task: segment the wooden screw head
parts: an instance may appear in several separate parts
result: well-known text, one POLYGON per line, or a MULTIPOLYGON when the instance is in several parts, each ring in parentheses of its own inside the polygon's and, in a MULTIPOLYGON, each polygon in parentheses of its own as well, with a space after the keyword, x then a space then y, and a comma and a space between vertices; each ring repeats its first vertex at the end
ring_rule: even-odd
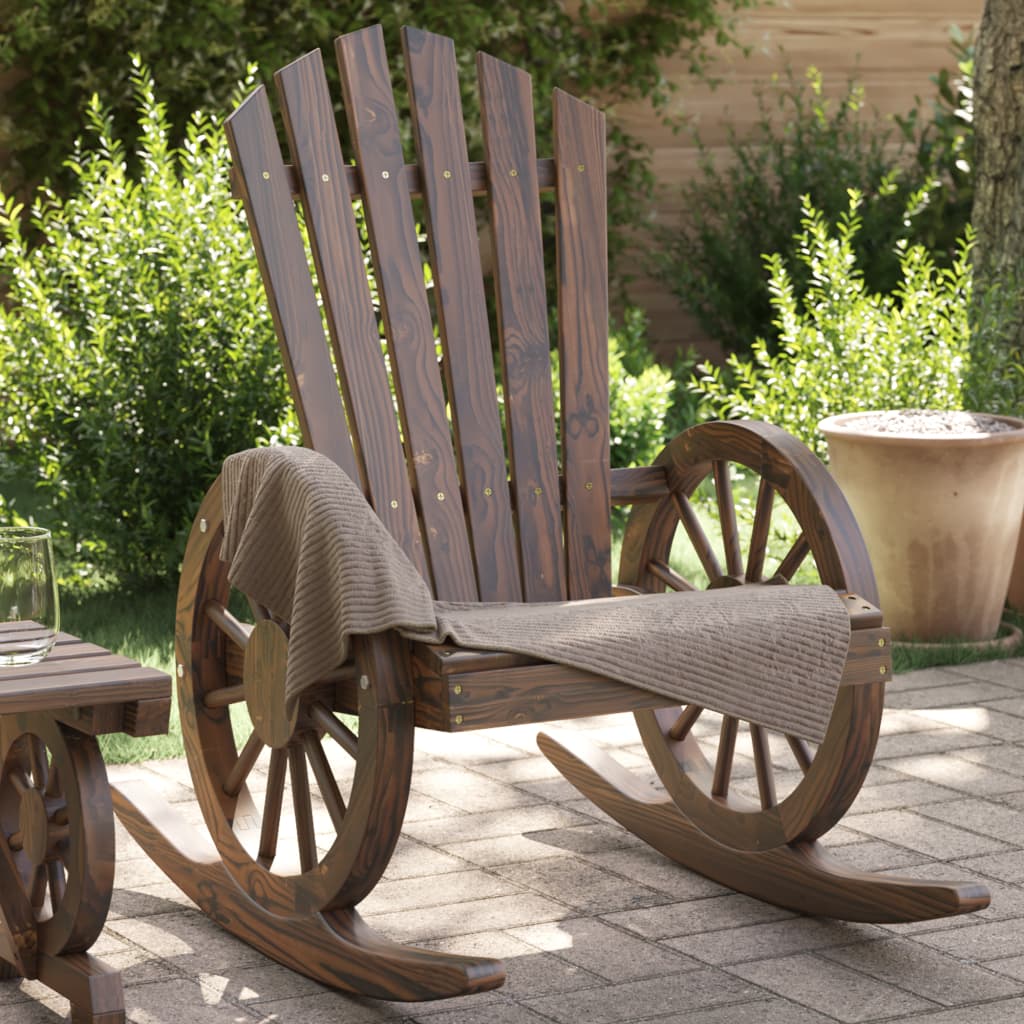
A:
POLYGON ((390 178, 390 172, 385 170, 386 171, 382 171, 382 179, 387 180, 390 178))
POLYGON ((398 499, 392 499, 389 504, 392 509, 397 509, 399 505, 398 499))
POLYGON ((885 675, 886 673, 886 667, 885 665, 881 665, 880 667, 879 665, 879 674, 881 675, 885 675))
POLYGON ((493 489, 490 487, 485 487, 484 492, 485 496, 489 497, 493 495, 493 489))
POLYGON ((327 183, 330 181, 329 174, 325 173, 320 176, 322 177, 321 178, 322 182, 327 183))
POLYGON ((269 180, 271 175, 269 171, 265 170, 262 173, 262 178, 265 180, 269 180))
POLYGON ((443 172, 443 178, 447 180, 451 179, 452 175, 451 171, 446 168, 443 172))
POLYGON ((208 521, 205 517, 200 519, 199 524, 199 528, 201 533, 205 534, 207 532, 209 527, 208 521))
POLYGON ((440 502, 444 502, 446 499, 445 492, 439 491, 436 495, 437 500, 440 502))

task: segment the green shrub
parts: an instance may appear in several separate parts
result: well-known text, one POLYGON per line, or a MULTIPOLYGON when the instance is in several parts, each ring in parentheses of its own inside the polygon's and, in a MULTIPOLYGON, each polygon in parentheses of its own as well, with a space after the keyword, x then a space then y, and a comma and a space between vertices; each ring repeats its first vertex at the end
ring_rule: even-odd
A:
MULTIPOLYGON (((772 349, 778 339, 763 254, 786 251, 800 228, 804 195, 828 220, 841 216, 847 205, 847 189, 852 186, 863 196, 857 233, 850 243, 869 289, 887 293, 899 283, 901 271, 895 243, 908 231, 903 219, 909 197, 929 187, 928 202, 915 207, 911 240, 924 243, 944 266, 956 257, 953 240, 962 234, 969 212, 969 193, 950 178, 958 163, 950 111, 938 108, 926 128, 919 113, 902 120, 898 134, 866 112, 863 89, 851 82, 839 100, 825 98, 821 73, 811 67, 802 83, 790 73, 757 93, 759 117, 753 131, 741 139, 730 129, 729 160, 721 167, 703 150, 700 174, 682 189, 683 222, 656 230, 657 249, 653 269, 659 278, 698 318, 703 329, 729 351, 748 352, 755 338, 762 337, 772 349)), ((801 295, 811 281, 802 263, 791 270, 793 288, 801 295)), ((940 89, 952 94, 948 77, 936 81, 940 89)))
MULTIPOLYGON (((647 99, 664 118, 673 86, 662 74, 658 61, 669 56, 689 62, 691 71, 700 74, 712 49, 733 43, 731 13, 754 5, 757 0, 647 0, 641 4, 611 5, 604 0, 583 0, 568 14, 566 5, 545 0, 517 0, 496 5, 488 0, 410 0, 372 5, 360 0, 284 0, 273 4, 244 3, 240 0, 196 0, 190 3, 154 3, 150 0, 78 3, 61 0, 36 0, 0 10, 0 71, 27 72, 3 95, 7 115, 0 118, 0 149, 10 150, 14 159, 7 188, 56 174, 79 128, 81 112, 90 95, 99 92, 116 111, 118 133, 126 133, 130 92, 122 55, 138 52, 160 81, 175 142, 182 137, 193 109, 227 111, 232 93, 249 60, 270 72, 318 46, 336 97, 340 95, 332 43, 335 36, 380 20, 395 78, 405 78, 398 28, 406 24, 454 37, 471 151, 479 153, 480 133, 474 50, 481 49, 532 72, 540 153, 550 153, 551 93, 557 85, 589 100, 623 102, 647 99)), ((610 212, 612 253, 625 243, 624 229, 643 218, 653 186, 649 149, 620 126, 610 128, 610 212)))
POLYGON ((963 381, 969 357, 972 282, 970 266, 971 235, 969 229, 950 268, 938 268, 925 248, 902 239, 898 244, 899 279, 889 295, 870 290, 857 261, 856 242, 863 225, 860 217, 861 195, 851 190, 846 213, 841 216, 833 234, 824 215, 805 200, 802 232, 794 240, 795 261, 803 267, 811 282, 805 295, 798 298, 789 264, 779 253, 766 258, 779 344, 773 353, 762 337, 754 343, 752 358, 732 354, 724 369, 704 364, 692 388, 702 396, 705 413, 726 418, 749 417, 769 421, 787 429, 824 456, 826 446, 816 427, 820 419, 833 414, 888 408, 963 408, 963 381))
POLYGON ((95 99, 88 109, 88 133, 69 162, 74 184, 66 199, 41 188, 30 214, 33 245, 26 239, 15 200, 0 197, 0 275, 8 281, 9 295, 0 310, 0 399, 5 409, 0 438, 6 448, 7 473, 35 481, 38 519, 59 528, 83 557, 142 581, 175 573, 182 532, 226 453, 252 445, 278 424, 288 403, 287 384, 240 204, 230 200, 227 149, 219 121, 199 114, 190 119, 182 149, 171 149, 166 112, 155 99, 150 74, 136 62, 131 79, 138 108, 137 181, 128 174, 125 149, 113 133, 110 116, 95 99))

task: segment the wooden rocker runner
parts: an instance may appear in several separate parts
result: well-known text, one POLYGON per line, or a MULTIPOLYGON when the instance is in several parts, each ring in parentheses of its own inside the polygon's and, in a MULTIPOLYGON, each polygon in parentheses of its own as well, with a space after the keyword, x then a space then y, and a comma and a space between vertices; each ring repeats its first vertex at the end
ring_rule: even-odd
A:
POLYGON ((846 502, 817 458, 784 432, 760 423, 710 423, 676 437, 650 469, 611 470, 609 456, 604 118, 600 112, 560 91, 554 95, 554 159, 535 155, 530 76, 485 54, 477 58, 485 145, 483 163, 468 160, 452 41, 410 29, 403 34, 417 163, 406 167, 381 30, 372 27, 336 40, 354 167, 341 150, 319 50, 297 60, 275 76, 293 165, 283 163, 266 91, 258 88, 227 121, 238 192, 244 202, 306 442, 360 482, 367 499, 441 601, 532 602, 789 582, 799 570, 844 595, 853 629, 845 669, 824 739, 818 744, 665 698, 601 676, 517 655, 409 643, 393 632, 356 638, 354 656, 289 705, 282 690, 289 628, 255 600, 247 623, 220 557, 223 530, 220 480, 210 489, 190 533, 179 593, 176 645, 181 719, 192 776, 210 835, 199 836, 134 790, 116 795, 117 813, 154 859, 215 921, 276 959, 331 986, 388 999, 432 999, 494 988, 505 979, 501 962, 397 946, 368 929, 355 908, 380 879, 398 838, 409 790, 415 727, 457 731, 632 710, 666 796, 655 796, 602 752, 541 735, 541 749, 586 796, 669 857, 735 888, 806 913, 869 921, 907 921, 961 913, 987 905, 983 887, 856 873, 825 854, 816 842, 848 809, 869 771, 891 659, 868 557, 846 502), (554 192, 561 400, 557 429, 552 390, 540 196, 554 192), (505 421, 499 415, 474 196, 487 196, 505 421), (617 585, 611 586, 611 506, 631 506, 617 585), (328 345, 295 212, 299 199, 329 337, 328 345), (369 286, 353 204, 365 211, 375 292, 369 286), (683 578, 672 547, 689 546, 703 570, 699 580, 683 578), (772 556, 768 542, 781 522, 797 525, 787 550, 772 556), (252 720, 249 740, 235 747, 230 708, 252 720), (427 293, 416 220, 426 231, 434 288, 427 293), (746 518, 732 489, 739 473, 749 490, 746 518), (387 342, 384 360, 373 294, 378 296, 387 342), (722 544, 701 520, 715 508, 722 544), (750 780, 733 780, 733 767, 746 764, 750 780), (444 357, 435 356, 434 312, 444 357))

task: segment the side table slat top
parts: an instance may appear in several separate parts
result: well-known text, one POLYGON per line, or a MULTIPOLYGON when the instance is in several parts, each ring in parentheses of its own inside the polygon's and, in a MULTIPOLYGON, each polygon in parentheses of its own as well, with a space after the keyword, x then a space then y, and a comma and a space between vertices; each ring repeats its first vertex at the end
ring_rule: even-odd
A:
POLYGON ((76 706, 93 706, 169 697, 171 679, 164 673, 141 665, 130 658, 113 654, 100 646, 82 641, 70 634, 60 633, 53 651, 47 658, 33 665, 0 667, 0 714, 51 711, 76 706))

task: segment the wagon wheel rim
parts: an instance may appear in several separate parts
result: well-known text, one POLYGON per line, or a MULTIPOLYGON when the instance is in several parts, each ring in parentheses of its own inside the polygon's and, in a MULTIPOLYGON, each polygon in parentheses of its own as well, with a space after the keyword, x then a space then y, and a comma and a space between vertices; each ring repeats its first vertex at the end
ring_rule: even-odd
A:
POLYGON ((42 714, 14 716, 18 727, 7 732, 0 778, 0 827, 13 859, 36 922, 39 951, 54 955, 86 951, 101 934, 112 893, 115 846, 112 806, 103 761, 95 738, 69 730, 42 714))
MULTIPOLYGON (((757 584, 788 585, 802 565, 814 566, 821 583, 877 601, 870 561, 845 499, 815 456, 784 432, 761 423, 709 423, 692 429, 673 441, 657 460, 666 469, 670 496, 632 516, 624 538, 620 580, 648 590, 701 589, 669 564, 669 549, 680 528, 706 575, 708 588, 757 584), (738 520, 730 470, 735 464, 759 478, 749 534, 744 538, 738 520), (772 566, 767 556, 767 542, 781 502, 795 516, 800 532, 772 566), (722 525, 720 545, 709 538, 691 498, 704 480, 711 481, 716 512, 722 525)), ((723 714, 716 741, 696 734, 712 714, 695 705, 638 712, 635 717, 650 758, 667 791, 693 824, 712 838, 734 848, 756 850, 819 837, 834 825, 853 801, 869 768, 881 717, 884 683, 840 688, 824 739, 818 745, 723 714), (740 736, 753 761, 748 795, 740 794, 734 777, 740 736), (784 794, 775 781, 795 779, 784 794), (714 742, 714 756, 706 757, 704 747, 714 742), (778 770, 786 760, 791 768, 783 775, 778 770)))
POLYGON ((192 779, 207 827, 226 867, 241 887, 266 909, 281 916, 307 916, 308 912, 355 905, 376 885, 397 839, 412 773, 412 703, 395 699, 408 677, 384 638, 363 638, 354 642, 355 661, 329 675, 296 701, 286 706, 281 696, 288 625, 251 600, 254 624, 245 623, 231 611, 228 566, 219 557, 223 531, 220 480, 207 493, 190 536, 179 592, 176 651, 182 731, 192 779), (357 703, 357 729, 335 714, 337 687, 344 687, 357 703), (249 668, 261 655, 273 662, 275 677, 254 689, 249 668), (238 704, 248 713, 247 739, 238 747, 234 741, 230 709, 238 704), (351 779, 346 796, 336 778, 339 766, 351 779), (254 798, 251 787, 265 773, 265 790, 254 798), (243 665, 241 683, 228 670, 228 664, 243 665))

